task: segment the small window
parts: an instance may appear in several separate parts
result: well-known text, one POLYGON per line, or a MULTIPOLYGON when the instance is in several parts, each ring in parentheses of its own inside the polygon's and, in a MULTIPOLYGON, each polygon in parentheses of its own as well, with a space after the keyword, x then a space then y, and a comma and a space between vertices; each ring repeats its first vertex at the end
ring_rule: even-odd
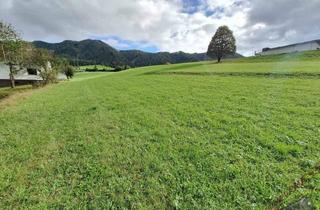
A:
POLYGON ((29 68, 27 69, 28 75, 37 75, 37 70, 33 68, 29 68))

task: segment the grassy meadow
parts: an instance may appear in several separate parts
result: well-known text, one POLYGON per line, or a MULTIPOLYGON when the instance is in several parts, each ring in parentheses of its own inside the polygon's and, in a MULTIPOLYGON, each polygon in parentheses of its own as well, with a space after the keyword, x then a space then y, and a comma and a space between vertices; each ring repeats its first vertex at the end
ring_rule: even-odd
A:
POLYGON ((284 206, 306 195, 320 209, 320 175, 316 168, 320 163, 320 59, 297 59, 285 59, 253 58, 226 62, 221 64, 210 62, 158 66, 139 68, 117 73, 79 73, 73 80, 48 87, 15 104, 0 108, 0 209, 44 209, 49 208, 88 209, 270 209, 284 206), (303 184, 292 188, 303 175, 303 184))

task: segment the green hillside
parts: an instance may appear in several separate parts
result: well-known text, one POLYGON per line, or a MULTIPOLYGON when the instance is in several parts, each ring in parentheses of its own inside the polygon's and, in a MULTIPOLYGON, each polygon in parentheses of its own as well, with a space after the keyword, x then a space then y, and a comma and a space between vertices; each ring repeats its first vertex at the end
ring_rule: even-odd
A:
POLYGON ((91 40, 87 39, 89 40, 84 40, 79 42, 77 41, 73 41, 67 40, 60 43, 49 43, 38 41, 33 42, 33 45, 39 48, 42 48, 53 51, 57 55, 64 57, 70 60, 73 64, 88 65, 94 64, 109 65, 112 63, 119 63, 124 62, 124 59, 118 51, 104 42, 97 40, 91 40))
POLYGON ((319 171, 320 149, 320 63, 317 59, 297 59, 287 62, 279 58, 249 58, 217 64, 209 62, 144 67, 117 73, 79 73, 73 80, 37 90, 26 99, 0 105, 0 209, 61 209, 65 208, 72 209, 274 209, 306 196, 320 209, 320 176, 319 171), (302 176, 303 184, 295 184, 302 176))
POLYGON ((242 62, 246 63, 251 62, 279 62, 298 61, 320 61, 320 50, 316 50, 318 51, 309 51, 293 53, 285 54, 272 55, 262 56, 258 56, 248 57, 235 60, 238 62, 242 62))

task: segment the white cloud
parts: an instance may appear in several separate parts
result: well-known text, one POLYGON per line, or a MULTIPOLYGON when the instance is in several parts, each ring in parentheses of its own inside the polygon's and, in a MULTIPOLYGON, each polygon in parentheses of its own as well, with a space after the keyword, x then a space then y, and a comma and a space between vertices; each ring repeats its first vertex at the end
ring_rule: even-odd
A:
POLYGON ((110 45, 114 47, 119 49, 120 47, 120 49, 123 48, 127 48, 131 46, 118 40, 114 38, 102 38, 101 41, 102 41, 109 44, 110 45))
MULTIPOLYGON (((298 0, 293 3, 289 0, 271 0, 267 1, 261 0, 188 0, 188 7, 194 6, 195 11, 188 13, 184 10, 184 0, 93 0, 89 1, 83 0, 57 0, 53 1, 39 0, 30 0, 26 1, 16 0, 0 0, 0 19, 10 22, 23 31, 24 38, 31 40, 41 40, 55 42, 67 39, 80 40, 95 36, 106 37, 117 37, 137 43, 148 43, 164 51, 204 52, 217 27, 221 25, 227 25, 233 30, 237 40, 239 53, 251 54, 255 51, 267 46, 271 46, 320 37, 319 17, 315 9, 320 7, 320 0, 311 0, 307 2, 303 0, 298 0), (306 26, 313 24, 311 28, 306 26), (198 2, 196 6, 192 4, 198 2)), ((125 48, 126 43, 122 43, 117 39, 109 39, 105 41, 116 47, 125 48)))
POLYGON ((236 1, 237 0, 207 0, 207 5, 208 3, 209 7, 213 9, 218 7, 227 8, 232 6, 236 1))

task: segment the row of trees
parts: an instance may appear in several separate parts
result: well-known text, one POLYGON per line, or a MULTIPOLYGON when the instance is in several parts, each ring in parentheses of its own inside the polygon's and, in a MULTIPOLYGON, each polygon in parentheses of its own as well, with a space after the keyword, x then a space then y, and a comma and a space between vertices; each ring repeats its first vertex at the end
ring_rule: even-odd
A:
POLYGON ((46 84, 57 81, 57 76, 59 72, 64 72, 69 80, 73 75, 73 68, 69 65, 68 60, 57 57, 51 52, 47 50, 43 49, 36 48, 29 43, 23 40, 20 35, 11 24, 3 23, 5 22, 0 21, 0 48, 1 46, 0 60, 4 60, 5 64, 9 66, 9 76, 11 83, 11 87, 14 88, 15 86, 15 75, 20 71, 26 68, 35 69, 43 80, 43 84, 46 84))

